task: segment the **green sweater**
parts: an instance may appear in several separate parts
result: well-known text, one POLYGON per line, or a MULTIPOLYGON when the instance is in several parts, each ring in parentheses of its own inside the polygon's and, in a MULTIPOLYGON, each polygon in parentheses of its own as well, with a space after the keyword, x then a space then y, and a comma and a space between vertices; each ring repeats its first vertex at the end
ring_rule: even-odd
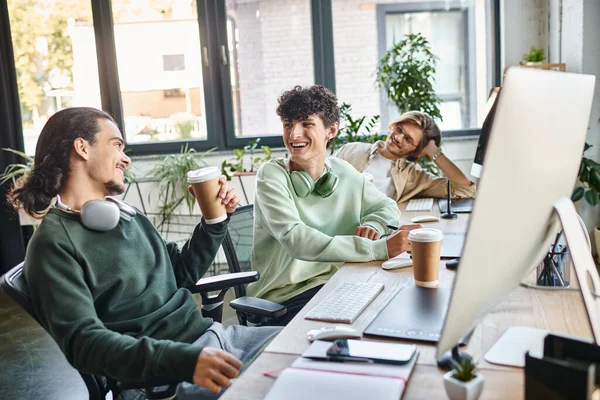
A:
POLYGON ((148 381, 152 379, 161 379, 191 382, 197 358, 202 348, 191 344, 211 326, 212 320, 203 317, 190 292, 182 287, 193 286, 209 268, 227 231, 227 221, 214 225, 198 224, 193 234, 180 251, 174 243, 166 243, 148 219, 139 212, 130 222, 121 220, 115 229, 105 232, 98 232, 87 229, 79 222, 79 216, 51 208, 31 240, 26 253, 24 272, 34 307, 42 324, 58 344, 72 366, 83 372, 108 376, 121 381, 148 381))
POLYGON ((388 258, 385 239, 371 240, 353 235, 359 225, 370 225, 382 234, 388 232, 387 224, 398 224, 399 212, 396 202, 387 197, 345 161, 331 157, 326 161, 339 180, 337 188, 331 196, 323 198, 314 193, 301 199, 295 193, 285 162, 281 159, 272 160, 264 164, 257 173, 255 203, 254 245, 252 255, 252 267, 261 273, 261 280, 248 286, 248 294, 281 303, 327 281, 344 262, 364 262, 388 258))

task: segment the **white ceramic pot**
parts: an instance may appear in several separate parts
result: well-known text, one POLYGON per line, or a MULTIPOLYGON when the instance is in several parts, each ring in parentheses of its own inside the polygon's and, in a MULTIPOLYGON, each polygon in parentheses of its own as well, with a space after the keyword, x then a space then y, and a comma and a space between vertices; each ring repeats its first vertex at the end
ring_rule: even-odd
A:
POLYGON ((481 394, 483 388, 484 380, 483 376, 481 374, 477 374, 475 378, 467 382, 463 382, 458 380, 453 377, 454 371, 449 371, 444 376, 444 384, 447 395, 452 400, 477 400, 481 394))

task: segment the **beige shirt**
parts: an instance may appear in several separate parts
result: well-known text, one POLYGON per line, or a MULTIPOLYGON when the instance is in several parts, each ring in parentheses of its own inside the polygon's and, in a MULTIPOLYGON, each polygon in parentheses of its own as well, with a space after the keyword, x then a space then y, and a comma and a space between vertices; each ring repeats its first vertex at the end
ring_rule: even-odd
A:
MULTIPOLYGON (((443 178, 437 177, 423 170, 417 163, 409 161, 405 159, 398 159, 392 169, 392 177, 396 191, 395 192, 394 198, 398 203, 407 201, 416 196, 423 197, 427 197, 442 198, 447 196, 447 178, 443 178)), ((358 142, 349 143, 340 148, 334 155, 352 164, 359 172, 363 172, 373 156, 383 147, 384 142, 380 141, 373 144, 358 142)), ((453 198, 470 198, 474 197, 476 190, 476 186, 473 182, 471 185, 460 185, 451 182, 451 194, 453 198)))

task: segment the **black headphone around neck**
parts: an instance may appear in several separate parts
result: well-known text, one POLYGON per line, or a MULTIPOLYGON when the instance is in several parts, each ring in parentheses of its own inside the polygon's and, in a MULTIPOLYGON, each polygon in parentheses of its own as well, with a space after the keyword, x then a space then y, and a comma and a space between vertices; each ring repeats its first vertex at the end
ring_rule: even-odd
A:
POLYGON ((82 225, 89 229, 102 232, 114 229, 122 218, 126 221, 130 221, 137 213, 136 209, 125 202, 107 195, 104 200, 90 200, 85 203, 80 210, 75 210, 62 202, 58 194, 56 200, 54 207, 80 215, 82 225))

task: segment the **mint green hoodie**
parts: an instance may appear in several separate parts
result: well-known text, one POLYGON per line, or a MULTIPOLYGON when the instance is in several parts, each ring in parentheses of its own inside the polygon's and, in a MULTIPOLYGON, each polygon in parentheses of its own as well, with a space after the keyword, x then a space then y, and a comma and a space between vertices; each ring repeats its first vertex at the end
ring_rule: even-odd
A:
POLYGON ((332 172, 340 178, 337 188, 331 196, 324 198, 314 193, 305 198, 299 198, 294 191, 285 160, 275 159, 264 164, 257 173, 255 202, 254 243, 252 257, 252 268, 261 274, 260 280, 248 286, 248 294, 281 303, 314 287, 324 284, 339 268, 344 262, 363 262, 388 259, 385 239, 371 240, 353 235, 359 225, 369 225, 383 234, 387 232, 386 224, 398 224, 399 211, 395 201, 387 197, 345 161, 332 157, 327 160, 332 172))

